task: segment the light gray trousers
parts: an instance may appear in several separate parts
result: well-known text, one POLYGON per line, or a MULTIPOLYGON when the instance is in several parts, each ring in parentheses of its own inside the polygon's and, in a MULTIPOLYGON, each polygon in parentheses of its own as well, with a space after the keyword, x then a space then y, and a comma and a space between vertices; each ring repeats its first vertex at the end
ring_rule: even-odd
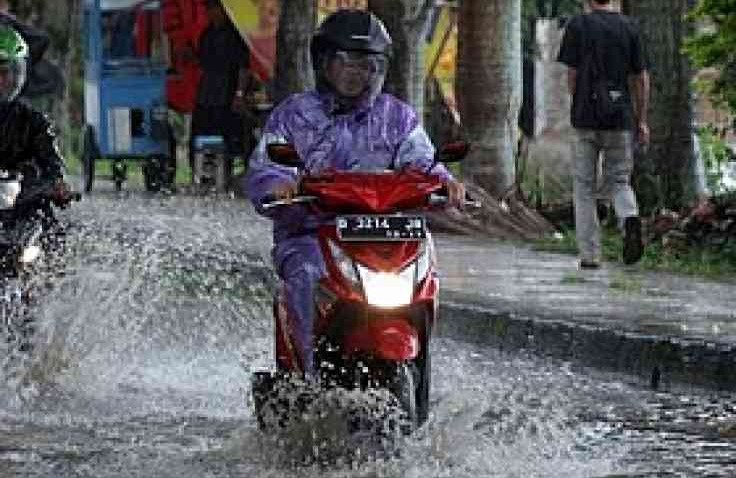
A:
POLYGON ((612 201, 620 227, 625 218, 638 215, 638 206, 630 182, 633 166, 633 150, 632 135, 631 131, 575 129, 572 144, 574 176, 573 180, 576 233, 579 255, 582 260, 600 260, 601 251, 600 226, 597 213, 597 199, 608 199, 612 201))

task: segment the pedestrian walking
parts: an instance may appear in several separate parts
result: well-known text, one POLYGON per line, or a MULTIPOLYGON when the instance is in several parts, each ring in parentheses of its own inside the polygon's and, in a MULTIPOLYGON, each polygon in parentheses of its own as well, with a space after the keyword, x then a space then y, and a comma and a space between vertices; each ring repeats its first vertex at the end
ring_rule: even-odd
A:
POLYGON ((624 233, 623 260, 626 264, 637 263, 644 251, 638 205, 630 181, 633 166, 634 148, 649 144, 649 129, 647 121, 649 78, 641 33, 632 20, 615 10, 610 0, 586 0, 589 11, 571 18, 567 24, 557 60, 568 67, 568 88, 572 97, 571 120, 574 131, 572 141, 574 196, 576 234, 581 268, 592 269, 600 267, 601 253, 600 225, 596 205, 597 199, 602 197, 611 198, 620 228, 624 233), (600 157, 602 185, 597 182, 600 157))

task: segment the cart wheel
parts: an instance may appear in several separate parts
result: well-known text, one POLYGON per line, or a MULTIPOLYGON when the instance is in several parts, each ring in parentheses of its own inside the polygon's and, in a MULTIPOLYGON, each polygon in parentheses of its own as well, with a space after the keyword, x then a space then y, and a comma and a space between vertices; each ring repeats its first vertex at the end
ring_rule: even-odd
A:
POLYGON ((123 183, 127 180, 127 167, 126 163, 119 159, 115 159, 112 164, 112 176, 114 183, 116 191, 121 191, 123 183))
POLYGON ((167 187, 173 190, 175 188, 177 163, 177 146, 176 139, 172 125, 168 123, 168 156, 163 160, 163 164, 166 168, 165 183, 167 187))
POLYGON ((82 185, 84 192, 90 192, 93 186, 95 171, 95 161, 98 155, 98 149, 94 135, 94 131, 90 125, 86 125, 83 136, 81 161, 82 165, 82 185))
POLYGON ((162 178, 164 173, 162 169, 163 160, 158 157, 150 157, 145 159, 142 169, 144 180, 145 189, 149 192, 157 192, 161 189, 162 183, 162 178))

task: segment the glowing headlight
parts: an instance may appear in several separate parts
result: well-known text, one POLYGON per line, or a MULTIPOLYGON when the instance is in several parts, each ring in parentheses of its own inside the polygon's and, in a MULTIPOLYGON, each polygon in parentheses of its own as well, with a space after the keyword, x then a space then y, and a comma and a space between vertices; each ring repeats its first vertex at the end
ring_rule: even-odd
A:
POLYGON ((41 248, 36 245, 31 245, 25 248, 24 248, 20 256, 19 261, 22 264, 29 264, 33 262, 40 256, 41 252, 41 248))
POLYGON ((19 182, 14 180, 0 180, 0 209, 9 209, 13 208, 21 189, 19 182))
POLYGON ((397 274, 382 272, 376 272, 369 269, 358 264, 357 267, 361 278, 366 299, 368 303, 374 306, 384 308, 390 308, 404 306, 410 304, 414 293, 416 264, 413 263, 397 274))
POLYGON ((327 242, 336 265, 344 277, 355 286, 359 286, 360 280, 357 272, 355 268, 354 263, 340 247, 332 241, 328 240, 327 242))

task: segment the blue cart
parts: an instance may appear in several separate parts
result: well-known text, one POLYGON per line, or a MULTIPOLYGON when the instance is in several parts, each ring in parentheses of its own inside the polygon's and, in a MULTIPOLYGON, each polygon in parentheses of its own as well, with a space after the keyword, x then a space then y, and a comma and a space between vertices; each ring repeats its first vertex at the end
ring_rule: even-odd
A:
POLYGON ((84 0, 84 18, 86 34, 85 83, 85 126, 83 132, 81 161, 84 192, 91 192, 95 176, 95 162, 103 158, 112 161, 111 175, 106 178, 114 181, 116 189, 120 190, 127 177, 127 161, 134 160, 141 164, 146 188, 153 192, 169 186, 173 183, 175 168, 175 141, 169 124, 166 93, 167 51, 162 27, 161 0, 84 0))

